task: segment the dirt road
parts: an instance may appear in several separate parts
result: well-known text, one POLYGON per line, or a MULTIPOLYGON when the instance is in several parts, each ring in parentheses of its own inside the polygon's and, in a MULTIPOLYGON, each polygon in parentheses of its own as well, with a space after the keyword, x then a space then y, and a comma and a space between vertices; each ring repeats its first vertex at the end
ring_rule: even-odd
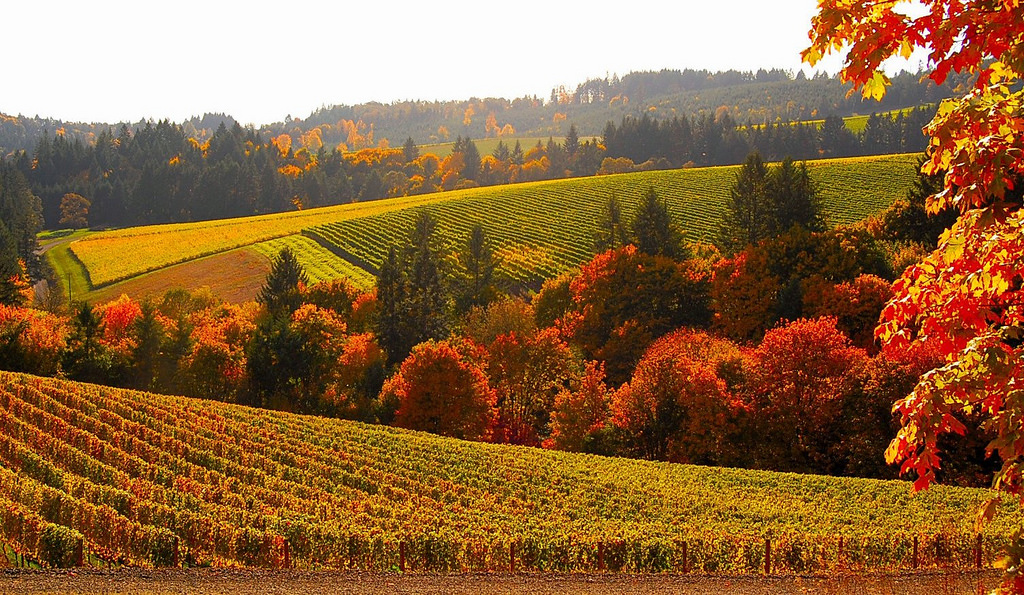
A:
POLYGON ((502 574, 398 574, 355 572, 322 572, 189 569, 94 571, 33 571, 10 569, 0 572, 0 593, 12 595, 62 593, 146 595, 194 593, 236 595, 255 593, 278 594, 463 594, 467 595, 646 594, 666 593, 759 595, 764 594, 893 595, 900 594, 941 595, 984 593, 998 582, 998 573, 944 572, 923 572, 895 574, 850 574, 822 577, 785 576, 781 577, 666 575, 577 574, 536 573, 502 574))

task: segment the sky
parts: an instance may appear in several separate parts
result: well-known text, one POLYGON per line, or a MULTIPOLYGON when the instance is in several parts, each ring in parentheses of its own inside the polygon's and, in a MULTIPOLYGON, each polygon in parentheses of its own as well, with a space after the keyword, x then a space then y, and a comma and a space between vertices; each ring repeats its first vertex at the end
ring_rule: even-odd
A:
MULTIPOLYGON (((97 0, 86 2, 0 0, 5 53, 0 79, 0 113, 106 123, 165 118, 177 122, 206 113, 228 113, 245 124, 260 125, 284 120, 288 116, 304 118, 321 106, 416 99, 436 100, 537 95, 546 99, 558 84, 572 89, 584 80, 635 71, 668 69, 749 70, 777 68, 812 71, 800 62, 799 51, 806 47, 816 0, 647 0, 640 2, 559 1, 522 2, 363 0, 273 2, 220 0, 162 2, 97 0)), ((836 73, 839 59, 829 59, 818 69, 836 73)))

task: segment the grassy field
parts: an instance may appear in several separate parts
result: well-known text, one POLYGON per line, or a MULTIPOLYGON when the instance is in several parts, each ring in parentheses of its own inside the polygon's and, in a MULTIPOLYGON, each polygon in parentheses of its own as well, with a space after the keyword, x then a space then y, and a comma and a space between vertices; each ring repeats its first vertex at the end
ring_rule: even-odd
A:
MULTIPOLYGON (((657 463, 461 441, 396 429, 0 372, 0 539, 24 552, 36 552, 39 534, 52 524, 81 532, 86 551, 122 557, 130 564, 191 560, 201 562, 310 568, 398 569, 405 558, 407 568, 420 570, 503 569, 513 560, 519 570, 680 570, 732 573, 762 572, 770 539, 773 572, 827 571, 843 565, 855 569, 910 568, 917 538, 920 566, 970 567, 974 562, 973 512, 991 492, 938 486, 913 496, 908 482, 839 478, 657 463)), ((1010 500, 982 536, 986 566, 1006 540, 1019 509, 1010 500)))
MULTIPOLYGON (((549 137, 511 137, 509 138, 495 138, 473 139, 481 156, 492 154, 497 147, 499 142, 504 142, 511 152, 518 140, 524 153, 530 150, 539 142, 545 146, 549 137)), ((421 154, 431 153, 442 159, 450 155, 455 142, 447 142, 422 145, 418 147, 421 154)), ((580 137, 579 141, 582 143, 588 141, 599 141, 601 137, 580 137)), ((564 137, 550 137, 556 142, 560 144, 564 143, 564 137)))
MULTIPOLYGON (((364 288, 373 284, 370 274, 382 259, 388 245, 403 240, 416 209, 429 207, 439 219, 441 231, 450 250, 462 243, 473 224, 480 221, 497 241, 509 275, 518 282, 534 283, 588 259, 592 254, 592 235, 610 193, 617 193, 627 217, 645 189, 652 187, 663 197, 691 240, 712 239, 738 166, 649 172, 540 182, 472 189, 236 219, 141 227, 76 235, 56 239, 49 258, 63 278, 71 277, 74 295, 92 299, 96 289, 107 288, 107 293, 118 293, 117 284, 154 271, 247 246, 269 257, 285 244, 292 246, 316 279, 345 275, 364 288)), ((906 192, 914 179, 917 154, 809 161, 812 176, 819 183, 827 217, 835 224, 855 222, 882 209, 906 192)))

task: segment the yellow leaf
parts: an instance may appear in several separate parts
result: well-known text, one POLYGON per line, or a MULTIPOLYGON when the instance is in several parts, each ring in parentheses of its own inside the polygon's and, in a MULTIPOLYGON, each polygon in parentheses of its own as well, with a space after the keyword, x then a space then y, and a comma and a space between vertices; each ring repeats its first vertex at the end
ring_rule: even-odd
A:
POLYGON ((913 45, 907 40, 903 40, 900 50, 900 55, 904 58, 910 58, 912 54, 913 50, 913 45))
POLYGON ((865 83, 862 90, 862 96, 865 98, 872 98, 879 102, 886 93, 886 88, 890 83, 888 77, 884 74, 880 72, 875 72, 870 80, 865 83))

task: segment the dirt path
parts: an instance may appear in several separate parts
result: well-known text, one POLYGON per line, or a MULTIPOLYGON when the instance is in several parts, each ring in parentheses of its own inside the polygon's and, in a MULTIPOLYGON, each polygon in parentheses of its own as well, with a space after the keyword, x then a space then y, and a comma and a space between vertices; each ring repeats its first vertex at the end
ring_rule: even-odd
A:
POLYGON ((994 573, 955 572, 925 572, 894 574, 841 575, 824 577, 726 577, 720 576, 523 573, 519 574, 394 574, 359 572, 320 572, 195 569, 190 570, 44 571, 0 570, 0 593, 12 595, 54 593, 156 595, 190 593, 236 595, 252 593, 281 594, 413 594, 518 595, 593 594, 597 595, 670 593, 759 595, 766 594, 890 595, 901 594, 942 595, 983 593, 997 584, 999 575, 994 573))

